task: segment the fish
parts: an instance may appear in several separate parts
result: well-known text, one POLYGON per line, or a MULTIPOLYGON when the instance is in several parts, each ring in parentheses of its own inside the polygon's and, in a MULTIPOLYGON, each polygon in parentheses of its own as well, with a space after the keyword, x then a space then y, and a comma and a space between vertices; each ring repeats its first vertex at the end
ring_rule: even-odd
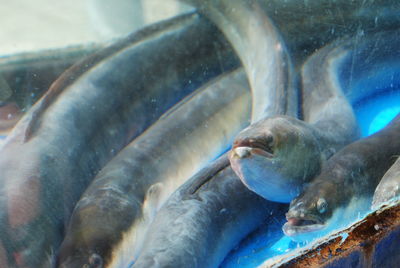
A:
POLYGON ((283 114, 294 116, 298 116, 298 91, 290 89, 296 86, 296 79, 291 61, 284 42, 280 34, 277 30, 274 24, 258 4, 254 1, 230 0, 180 0, 183 2, 192 5, 198 9, 200 13, 209 18, 223 33, 235 50, 245 70, 248 77, 252 92, 252 122, 256 122, 259 120, 268 116, 283 114))
MULTIPOLYGON (((267 201, 246 189, 231 168, 226 155, 212 163, 194 176, 175 191, 157 213, 147 232, 145 241, 137 259, 133 258, 128 267, 217 267, 229 251, 242 239, 256 228, 263 222, 280 213, 287 207, 283 204, 277 204, 267 201)), ((274 27, 259 9, 240 1, 221 1, 224 5, 215 7, 218 11, 214 10, 214 2, 205 1, 199 9, 206 16, 210 18, 222 31, 235 49, 243 65, 252 91, 252 123, 267 114, 285 113, 289 115, 297 115, 298 94, 292 82, 290 61, 286 53, 284 44, 280 42, 280 38, 274 27), (213 18, 215 11, 218 17, 220 11, 223 15, 217 19, 213 18), (255 79, 259 87, 254 89, 255 79), (225 18, 229 18, 229 22, 224 23, 225 18), (266 61, 254 60, 260 58, 266 61), (233 14, 229 11, 234 9, 233 14)))
POLYGON ((263 197, 271 201, 287 203, 300 194, 304 186, 319 173, 322 167, 331 156, 344 146, 358 139, 360 133, 355 115, 342 86, 340 82, 341 75, 339 71, 346 57, 352 50, 352 42, 347 42, 340 40, 317 51, 305 62, 301 70, 302 92, 302 106, 303 118, 300 119, 283 115, 269 117, 254 123, 238 134, 234 141, 230 155, 231 164, 233 169, 247 187, 263 197))
MULTIPOLYGON (((382 89, 391 89, 395 82, 394 78, 398 76, 398 63, 396 55, 399 55, 400 51, 398 48, 399 33, 398 29, 393 31, 384 31, 372 34, 360 35, 346 39, 336 41, 338 49, 341 47, 348 51, 340 56, 342 62, 337 68, 339 75, 339 81, 347 98, 355 105, 367 97, 372 97, 382 92, 382 89)), ((332 211, 336 211, 338 216, 340 211, 349 210, 358 210, 362 211, 370 208, 366 204, 370 204, 369 195, 366 195, 365 200, 360 201, 360 199, 350 200, 348 206, 337 206, 333 205, 332 211)), ((310 229, 327 230, 326 226, 330 227, 339 224, 344 225, 334 217, 328 217, 325 219, 330 221, 325 224, 317 225, 303 223, 305 231, 308 225, 310 225, 310 229)), ((300 237, 301 231, 293 231, 292 237, 300 237)), ((309 192, 307 195, 317 195, 310 190, 303 190, 304 193, 309 192)), ((396 160, 394 154, 388 162, 396 160)), ((293 201, 294 206, 302 201, 293 201)), ((354 215, 349 215, 349 219, 354 219, 354 215)), ((295 228, 288 228, 289 231, 295 228)), ((357 168, 353 171, 357 173, 357 168)), ((366 167, 360 167, 365 169, 366 167)))
POLYGON ((400 195, 400 175, 399 170, 400 162, 398 158, 398 154, 393 157, 397 159, 396 161, 383 176, 375 190, 372 202, 371 209, 375 210, 379 208, 383 205, 396 201, 400 195))
POLYGON ((0 152, 0 178, 2 182, 0 190, 0 239, 1 263, 7 263, 6 267, 47 267, 52 265, 58 247, 61 243, 67 222, 78 199, 100 169, 120 150, 136 136, 140 134, 169 108, 210 78, 234 67, 238 62, 232 50, 216 28, 196 14, 189 13, 145 28, 74 65, 60 76, 46 93, 21 119, 7 138, 0 152))
POLYGON ((287 205, 268 201, 248 190, 241 182, 231 168, 227 153, 204 168, 172 194, 157 214, 147 233, 143 249, 137 260, 127 267, 137 268, 164 267, 218 267, 230 250, 234 247, 246 236, 262 224, 268 224, 276 217, 283 217, 287 205))
POLYGON ((41 51, 37 51, 5 56, 0 59, 0 134, 7 135, 16 124, 22 116, 46 91, 53 82, 67 69, 83 57, 93 53, 102 47, 102 44, 92 44, 90 45, 85 45, 41 51))
POLYGON ((212 80, 169 111, 142 134, 128 145, 109 162, 98 174, 82 196, 74 209, 65 238, 58 252, 59 267, 83 267, 96 261, 108 267, 126 267, 140 249, 147 228, 158 209, 169 195, 188 178, 230 146, 234 136, 244 127, 249 124, 251 107, 249 86, 242 67, 231 72, 227 72, 212 80))
MULTIPOLYGON (((287 221, 283 226, 283 230, 286 235, 296 238, 311 232, 315 232, 330 227, 330 222, 335 222, 335 218, 344 221, 342 213, 337 213, 352 202, 360 201, 368 204, 368 208, 377 185, 384 174, 389 169, 396 159, 394 156, 398 153, 400 146, 398 139, 398 134, 400 130, 400 113, 382 130, 372 135, 357 141, 345 147, 334 155, 329 159, 319 175, 304 189, 304 192, 294 199, 290 204, 289 210, 286 215, 287 221)), ((362 213, 359 211, 353 211, 357 213, 362 213)))
POLYGON ((252 0, 180 0, 181 2, 195 7, 202 14, 210 19, 224 34, 236 51, 247 73, 252 90, 253 108, 253 123, 268 116, 284 114, 295 117, 300 116, 299 97, 300 93, 289 89, 298 85, 297 69, 301 67, 306 59, 317 50, 335 40, 350 35, 371 33, 398 28, 400 21, 397 15, 400 7, 397 2, 355 0, 350 2, 345 0, 332 2, 331 0, 311 1, 252 0), (270 79, 276 79, 279 88, 270 87, 270 79), (285 72, 275 71, 283 67, 285 72))

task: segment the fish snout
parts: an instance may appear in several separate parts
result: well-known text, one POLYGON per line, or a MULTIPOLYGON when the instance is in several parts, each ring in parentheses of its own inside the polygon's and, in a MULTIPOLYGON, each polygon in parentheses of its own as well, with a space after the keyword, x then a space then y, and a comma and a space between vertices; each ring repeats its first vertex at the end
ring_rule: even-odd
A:
POLYGON ((302 208, 290 208, 288 212, 285 214, 286 218, 288 221, 292 221, 293 219, 304 218, 306 214, 304 209, 302 208))
POLYGON ((237 148, 233 148, 231 153, 230 156, 231 159, 236 158, 245 158, 250 156, 252 148, 248 147, 235 147, 237 148))

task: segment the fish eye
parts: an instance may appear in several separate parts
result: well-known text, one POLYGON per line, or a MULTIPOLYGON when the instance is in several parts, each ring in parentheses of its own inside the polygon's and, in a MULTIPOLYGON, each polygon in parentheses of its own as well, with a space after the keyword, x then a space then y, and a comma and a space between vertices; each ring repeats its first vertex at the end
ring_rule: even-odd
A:
POLYGON ((319 198, 317 202, 317 208, 318 212, 322 214, 326 212, 328 207, 328 205, 327 201, 323 198, 319 198))

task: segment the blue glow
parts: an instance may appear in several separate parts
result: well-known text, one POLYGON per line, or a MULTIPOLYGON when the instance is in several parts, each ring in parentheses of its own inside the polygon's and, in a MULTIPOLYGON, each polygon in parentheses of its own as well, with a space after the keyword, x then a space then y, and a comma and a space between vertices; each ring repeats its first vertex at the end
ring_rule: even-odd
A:
POLYGON ((400 91, 391 91, 384 94, 377 95, 366 99, 354 105, 355 113, 360 126, 363 137, 370 135, 378 131, 387 125, 400 111, 400 91))
POLYGON ((379 113, 372 121, 370 125, 368 130, 368 134, 370 135, 378 131, 387 125, 400 111, 400 107, 393 107, 386 109, 379 113))
MULTIPOLYGON (((282 219, 275 219, 275 223, 266 227, 261 228, 242 242, 239 247, 229 254, 220 267, 223 268, 232 268, 236 267, 247 268, 252 268, 262 264, 266 260, 272 257, 286 253, 295 248, 306 245, 294 242, 288 237, 284 236, 281 230, 283 223, 282 219)), ((368 136, 378 131, 387 125, 400 111, 400 91, 395 91, 382 91, 378 94, 369 97, 362 100, 357 103, 353 104, 354 111, 361 129, 361 134, 363 137, 368 136)), ((343 241, 347 238, 344 234, 343 241)))

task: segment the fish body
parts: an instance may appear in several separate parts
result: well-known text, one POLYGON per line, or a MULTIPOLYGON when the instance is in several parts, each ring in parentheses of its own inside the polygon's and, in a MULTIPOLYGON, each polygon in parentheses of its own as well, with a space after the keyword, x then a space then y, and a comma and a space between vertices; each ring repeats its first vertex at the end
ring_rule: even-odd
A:
POLYGON ((66 69, 86 56, 101 48, 101 45, 87 45, 85 46, 80 46, 24 53, 2 57, 0 60, 0 134, 7 135, 16 124, 22 116, 46 91, 49 87, 66 69))
POLYGON ((294 116, 298 116, 298 96, 297 91, 291 89, 295 86, 296 79, 293 73, 293 67, 284 43, 274 24, 261 8, 256 1, 228 0, 207 0, 203 1, 195 0, 180 0, 194 6, 203 14, 211 20, 224 34, 235 50, 242 63, 248 77, 252 92, 252 122, 255 122, 267 116, 283 114, 294 116))
MULTIPOLYGON (((217 267, 229 251, 243 238, 271 216, 279 215, 286 206, 278 204, 273 204, 248 191, 238 179, 230 167, 226 155, 201 171, 180 187, 170 197, 157 214, 148 231, 144 245, 137 260, 133 263, 133 267, 217 267)), ((285 113, 292 115, 297 115, 298 96, 291 75, 291 66, 285 48, 273 26, 258 7, 250 5, 245 1, 199 1, 194 4, 220 28, 235 49, 241 60, 249 80, 252 92, 253 107, 252 114, 252 122, 257 121, 264 116, 285 113)))
POLYGON ((336 210, 346 207, 349 203, 354 201, 371 199, 375 189, 382 177, 394 162, 396 158, 394 157, 400 149, 400 143, 398 138, 398 134, 400 130, 400 114, 385 127, 385 128, 373 135, 355 142, 345 147, 329 159, 319 175, 307 186, 302 194, 291 202, 289 210, 286 216, 288 221, 283 228, 285 234, 293 237, 300 236, 306 233, 318 231, 328 227, 329 222, 333 216, 337 216, 344 220, 343 215, 335 214, 336 210))
POLYGON ((227 44, 219 37, 217 29, 196 15, 188 14, 147 28, 72 67, 59 78, 41 100, 20 120, 6 140, 0 152, 0 178, 2 182, 0 190, 0 249, 4 249, 1 262, 8 263, 8 267, 46 267, 48 262, 52 262, 54 254, 61 241, 65 225, 78 199, 100 168, 134 137, 138 135, 165 111, 207 79, 234 66, 237 62, 227 44))
POLYGON ((266 223, 276 217, 282 216, 282 212, 287 206, 277 203, 273 203, 263 199, 250 191, 243 185, 230 167, 226 154, 200 171, 174 193, 170 197, 158 213, 150 227, 143 249, 137 260, 132 267, 138 268, 163 267, 218 267, 229 251, 247 235, 261 224, 266 223))
MULTIPOLYGON (((332 67, 336 68, 338 75, 337 83, 342 86, 345 96, 353 103, 359 103, 363 98, 373 96, 387 89, 391 89, 396 82, 396 78, 399 74, 398 61, 396 55, 400 54, 399 45, 399 31, 384 31, 379 33, 352 37, 346 41, 337 41, 337 51, 345 51, 338 54, 332 59, 336 58, 341 64, 332 67)), ((341 213, 333 213, 335 216, 324 218, 323 224, 302 223, 304 232, 299 228, 291 228, 287 225, 288 232, 292 232, 294 237, 300 237, 301 234, 306 233, 308 229, 312 231, 321 229, 331 225, 336 225, 330 223, 336 221, 335 217, 341 213)), ((349 201, 353 205, 333 205, 332 211, 338 212, 347 207, 351 210, 352 206, 367 210, 370 197, 367 193, 362 203, 358 197, 349 201)), ((391 163, 396 159, 395 153, 384 163, 378 165, 379 169, 384 170, 386 163, 391 163)), ((391 151, 385 149, 383 139, 382 148, 378 149, 378 139, 375 150, 386 151, 389 156, 391 151)), ((310 196, 313 195, 317 196, 313 190, 304 190, 304 194, 308 192, 310 196)), ((293 207, 303 201, 293 201, 293 207)), ((354 176, 356 176, 358 169, 354 167, 354 176)), ((368 186, 373 188, 374 181, 368 186)), ((332 190, 332 196, 338 194, 332 190)), ((361 169, 368 169, 361 165, 361 169)), ((335 61, 330 62, 331 66, 335 61)), ((376 180, 374 176, 371 180, 376 180)), ((305 206, 304 210, 308 213, 305 206)), ((383 176, 381 174, 378 180, 383 176)), ((397 146, 393 143, 393 147, 397 146)), ((318 215, 314 210, 314 214, 318 215)))
MULTIPOLYGON (((400 162, 397 158, 397 160, 384 175, 375 190, 372 203, 372 209, 376 209, 380 207, 380 206, 389 202, 397 200, 400 195, 400 162)), ((394 157, 398 157, 398 154, 394 156, 394 157)))
POLYGON ((128 145, 107 164, 99 173, 82 196, 74 210, 66 236, 59 252, 60 267, 82 267, 97 255, 105 265, 111 263, 109 267, 125 267, 137 254, 142 242, 140 237, 145 235, 146 230, 158 208, 174 190, 209 161, 215 158, 228 148, 237 132, 249 123, 251 107, 249 86, 242 68, 220 76, 204 86, 187 99, 181 102, 142 134, 128 145))
POLYGON ((340 69, 345 61, 347 54, 352 52, 350 45, 340 46, 336 42, 313 54, 303 65, 301 74, 302 86, 302 102, 303 120, 284 116, 268 117, 253 124, 241 132, 236 138, 230 156, 232 167, 246 186, 253 191, 267 199, 272 201, 288 203, 301 192, 304 185, 317 175, 326 161, 336 152, 345 145, 355 140, 359 137, 358 125, 352 108, 339 81, 341 77, 340 69))

